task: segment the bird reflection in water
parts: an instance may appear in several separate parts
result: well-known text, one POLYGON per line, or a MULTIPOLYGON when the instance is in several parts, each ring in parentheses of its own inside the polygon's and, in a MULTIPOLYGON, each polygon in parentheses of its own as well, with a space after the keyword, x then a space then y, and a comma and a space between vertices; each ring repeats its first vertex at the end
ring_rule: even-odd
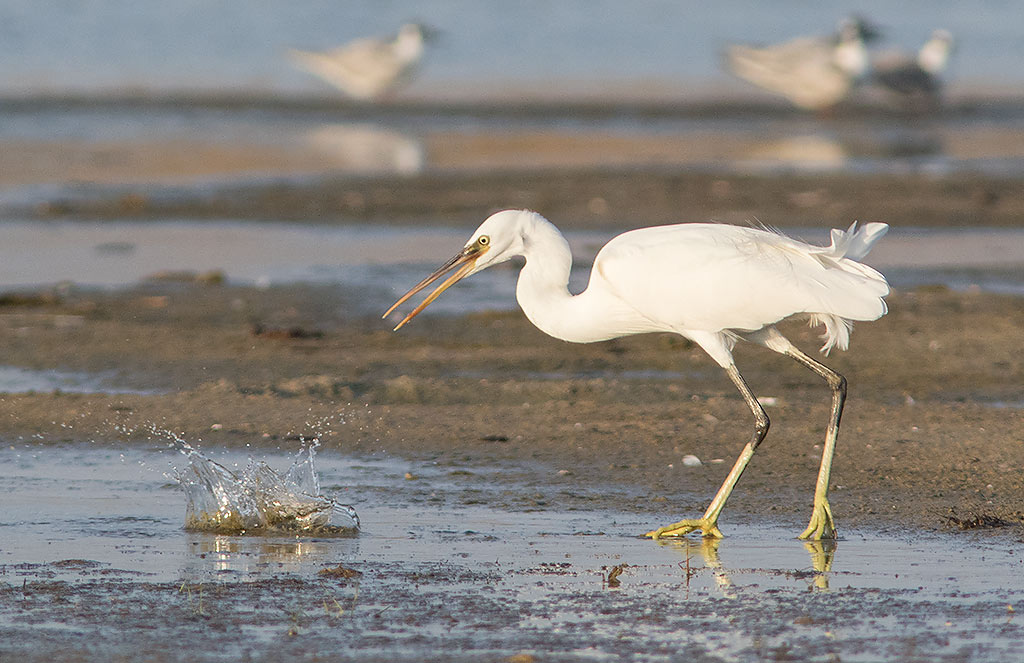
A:
MULTIPOLYGON (((711 537, 703 537, 699 540, 687 539, 659 539, 658 544, 668 547, 678 549, 685 559, 679 565, 683 575, 683 581, 688 592, 694 579, 701 577, 704 570, 709 570, 719 593, 723 598, 735 598, 737 588, 728 569, 721 561, 719 554, 722 539, 711 537)), ((808 589, 821 590, 828 590, 830 576, 837 544, 834 540, 803 541, 803 546, 810 555, 811 571, 799 570, 793 571, 777 570, 778 575, 797 578, 809 578, 813 584, 808 589)), ((759 570, 763 575, 769 570, 759 570)))
POLYGON ((815 588, 825 590, 829 589, 829 579, 837 543, 833 540, 820 540, 816 541, 804 541, 803 544, 806 550, 810 553, 812 566, 814 571, 813 584, 815 588))
POLYGON ((306 134, 306 142, 324 157, 331 168, 354 174, 384 174, 413 175, 422 171, 425 163, 425 150, 418 139, 393 130, 371 124, 326 124, 306 134))

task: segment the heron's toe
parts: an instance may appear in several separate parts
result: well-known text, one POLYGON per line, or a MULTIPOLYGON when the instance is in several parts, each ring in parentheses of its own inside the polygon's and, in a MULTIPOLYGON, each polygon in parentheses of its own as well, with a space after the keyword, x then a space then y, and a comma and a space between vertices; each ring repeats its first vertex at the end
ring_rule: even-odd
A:
POLYGON ((837 538, 837 532, 829 503, 826 498, 815 504, 808 527, 797 537, 801 539, 818 540, 829 540, 837 538))
POLYGON ((661 527, 645 534, 645 536, 656 540, 662 538, 677 537, 681 537, 700 529, 705 537, 722 538, 723 535, 717 526, 716 522, 702 518, 700 519, 688 519, 667 526, 661 527))

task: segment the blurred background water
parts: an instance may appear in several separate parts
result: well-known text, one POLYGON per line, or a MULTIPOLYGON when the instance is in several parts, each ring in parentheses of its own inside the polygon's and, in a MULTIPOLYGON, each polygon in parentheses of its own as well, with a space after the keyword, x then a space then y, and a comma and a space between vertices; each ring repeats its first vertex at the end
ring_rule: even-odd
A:
MULTIPOLYGON (((563 0, 555 3, 529 0, 498 4, 466 0, 304 0, 287 4, 222 0, 169 2, 114 0, 60 1, 0 0, 0 237, 6 262, 0 289, 70 280, 93 284, 134 283, 153 262, 147 257, 135 272, 125 268, 132 251, 96 251, 93 246, 136 246, 138 228, 112 225, 100 240, 91 225, 69 245, 67 228, 51 222, 82 223, 76 210, 89 208, 89 222, 131 219, 141 211, 169 226, 201 220, 226 239, 201 269, 227 269, 232 280, 259 281, 263 272, 243 268, 267 230, 247 233, 237 217, 216 211, 213 192, 226 183, 244 182, 243 199, 291 187, 310 227, 280 228, 264 264, 275 264, 271 281, 342 278, 325 264, 286 250, 292 239, 317 235, 315 225, 344 219, 344 212, 324 208, 322 191, 304 194, 299 183, 328 177, 328 188, 342 187, 349 177, 409 178, 424 173, 521 172, 611 168, 701 170, 717 173, 803 173, 1010 177, 1024 176, 1024 4, 1000 0, 828 3, 563 0), (847 15, 859 15, 879 28, 883 37, 872 49, 915 52, 936 28, 950 29, 958 45, 946 73, 948 104, 930 113, 853 112, 832 117, 797 109, 726 72, 721 55, 730 43, 778 43, 801 35, 829 35, 847 15), (420 21, 438 32, 413 83, 382 103, 358 103, 288 61, 289 48, 324 51, 364 36, 392 34, 407 21, 420 21), (176 211, 164 215, 151 209, 169 200, 176 211), (59 258, 71 249, 87 257, 59 258), (37 235, 24 229, 45 222, 37 235)), ((993 289, 1020 290, 1017 255, 997 265, 956 264, 961 269, 1002 270, 993 289)), ((210 247, 190 231, 184 244, 156 242, 183 265, 210 247)), ((975 197, 990 209, 1012 198, 980 187, 975 197)), ((632 208, 610 211, 608 218, 631 225, 645 224, 632 208)), ((407 263, 418 269, 431 260, 415 238, 407 263)), ((938 280, 964 287, 988 280, 958 275, 938 280)), ((423 225, 445 225, 438 213, 423 207, 423 225)), ((361 264, 345 279, 366 280, 370 266, 361 264)), ((955 253, 964 240, 952 237, 938 254, 955 253)), ((587 204, 600 212, 607 201, 597 196, 587 204)), ((704 220, 683 207, 680 220, 704 220)), ((277 221, 251 208, 249 217, 277 221)), ((761 219, 785 228, 787 218, 761 219)), ((846 226, 852 217, 821 222, 846 226)), ((826 200, 818 191, 796 195, 826 200)))
POLYGON ((528 0, 496 4, 471 0, 304 0, 282 3, 223 0, 169 2, 118 0, 52 1, 4 0, 0 5, 0 96, 129 93, 237 92, 259 97, 330 92, 324 84, 294 69, 283 56, 289 48, 324 50, 363 36, 393 33, 402 22, 420 20, 441 32, 435 48, 430 48, 421 76, 409 90, 409 95, 435 98, 507 91, 509 87, 544 87, 560 91, 578 84, 598 93, 610 86, 628 91, 644 85, 664 92, 697 95, 747 89, 722 71, 720 54, 729 43, 772 43, 796 36, 830 34, 841 17, 855 12, 884 29, 883 46, 916 51, 935 27, 951 29, 959 46, 950 71, 953 88, 1019 93, 1024 80, 1020 46, 1024 37, 1024 5, 1007 0, 987 0, 967 3, 950 0, 861 0, 853 4, 813 3, 798 1, 702 3, 682 0, 562 0, 556 3, 528 0))

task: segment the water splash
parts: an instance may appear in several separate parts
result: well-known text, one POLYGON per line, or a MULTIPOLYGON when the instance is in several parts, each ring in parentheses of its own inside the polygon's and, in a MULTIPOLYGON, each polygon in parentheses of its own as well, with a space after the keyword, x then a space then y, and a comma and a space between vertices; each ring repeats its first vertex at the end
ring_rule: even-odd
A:
POLYGON ((282 476, 262 460, 250 459, 249 464, 238 474, 202 454, 186 442, 175 436, 176 443, 189 462, 187 467, 173 474, 186 495, 185 529, 226 534, 297 533, 342 536, 358 533, 360 522, 355 509, 321 494, 314 463, 319 438, 304 443, 287 472, 282 476))

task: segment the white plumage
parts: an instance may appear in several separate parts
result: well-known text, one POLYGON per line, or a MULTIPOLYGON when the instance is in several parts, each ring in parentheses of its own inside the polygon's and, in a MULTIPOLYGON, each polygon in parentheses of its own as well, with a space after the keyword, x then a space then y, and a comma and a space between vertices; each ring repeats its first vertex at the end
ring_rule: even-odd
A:
POLYGON ((730 46, 726 54, 727 65, 735 75, 759 87, 785 97, 797 107, 812 110, 827 109, 845 98, 859 79, 867 72, 869 61, 864 41, 864 25, 848 18, 840 26, 839 33, 833 37, 800 37, 780 44, 758 47, 743 45, 730 46))
MULTIPOLYGON (((885 313, 885 302, 879 298, 889 292, 880 274, 847 257, 854 232, 835 231, 832 247, 812 247, 779 234, 752 228, 712 224, 686 224, 637 230, 618 236, 606 245, 597 256, 590 283, 598 289, 607 289, 649 319, 657 321, 657 331, 689 331, 738 333, 754 331, 794 315, 805 314, 831 320, 825 351, 836 345, 845 350, 849 339, 841 320, 872 320, 885 313), (650 279, 651 265, 659 265, 657 279, 650 279)), ((865 232, 879 231, 876 223, 865 232)))
POLYGON ((516 297, 524 313, 539 330, 565 341, 584 343, 649 332, 674 332, 697 343, 726 370, 757 419, 756 431, 703 518, 674 524, 649 533, 653 537, 681 535, 698 528, 709 536, 720 536, 716 522, 724 502, 768 428, 768 418, 734 365, 731 352, 736 340, 747 340, 789 356, 822 376, 833 388, 833 404, 811 522, 803 537, 834 537, 834 526, 826 495, 831 462, 846 390, 843 377, 804 354, 781 335, 774 325, 788 318, 805 318, 825 328, 823 352, 848 346, 852 321, 875 320, 886 313, 887 282, 879 272, 859 262, 889 227, 883 223, 869 223, 859 230, 855 222, 847 231, 833 230, 830 246, 813 246, 766 229, 702 223, 643 228, 613 237, 596 256, 587 289, 574 296, 567 288, 572 258, 568 243, 553 224, 535 212, 511 210, 494 214, 481 225, 458 254, 399 299, 384 316, 453 269, 457 270, 396 326, 400 328, 458 280, 518 255, 526 258, 517 283, 516 297))
POLYGON ((330 51, 319 53, 291 49, 288 55, 297 66, 320 77, 352 97, 361 100, 371 100, 378 99, 411 81, 424 53, 425 31, 421 25, 409 23, 402 26, 394 38, 362 38, 330 51))

